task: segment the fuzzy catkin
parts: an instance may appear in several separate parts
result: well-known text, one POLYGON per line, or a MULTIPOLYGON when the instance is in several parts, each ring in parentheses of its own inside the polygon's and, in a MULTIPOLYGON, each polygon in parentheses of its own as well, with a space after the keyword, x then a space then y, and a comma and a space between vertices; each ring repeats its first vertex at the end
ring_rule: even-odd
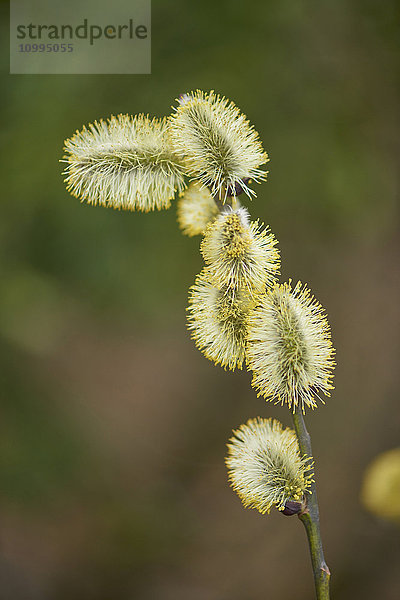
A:
POLYGON ((67 187, 71 194, 91 204, 130 210, 148 211, 168 208, 175 193, 183 190, 185 186, 182 164, 171 144, 166 119, 149 118, 142 114, 132 117, 125 115, 113 116, 106 121, 101 120, 84 128, 65 142, 65 155, 64 160, 67 164, 64 174, 67 187))
POLYGON ((268 161, 268 156, 262 147, 258 134, 250 124, 245 115, 229 100, 216 94, 212 90, 209 94, 199 90, 181 95, 174 113, 170 120, 171 136, 176 150, 184 161, 188 175, 198 179, 209 188, 213 196, 220 198, 224 203, 228 196, 235 196, 243 191, 249 196, 255 195, 254 191, 247 185, 250 179, 258 183, 266 178, 267 173, 259 168, 268 161))
POLYGON ((245 507, 257 509, 262 514, 270 512, 271 508, 275 506, 280 511, 284 510, 285 504, 288 500, 301 502, 305 493, 310 492, 311 484, 313 480, 312 457, 301 456, 296 435, 292 429, 283 427, 281 423, 274 419, 263 419, 259 417, 250 420, 235 431, 228 444, 228 454, 226 459, 229 481, 243 503, 245 507))
POLYGON ((328 396, 333 387, 331 383, 333 377, 334 361, 334 351, 330 337, 330 328, 323 309, 307 287, 298 282, 293 289, 290 281, 283 284, 276 284, 262 297, 256 309, 250 313, 248 321, 248 333, 246 353, 248 367, 253 373, 252 385, 264 399, 278 403, 285 404, 294 411, 299 407, 304 412, 306 407, 315 408, 317 404, 315 398, 321 392, 328 396))
POLYGON ((208 224, 215 219, 219 212, 218 208, 208 189, 199 185, 198 183, 192 182, 190 186, 182 193, 178 201, 177 208, 177 220, 182 233, 190 237, 203 234, 208 224))
POLYGON ((258 222, 250 222, 248 211, 244 208, 232 209, 228 207, 207 227, 201 246, 201 251, 212 280, 218 285, 227 287, 234 290, 244 289, 254 297, 265 292, 266 288, 274 282, 279 271, 280 264, 279 253, 276 247, 277 241, 268 228, 262 229, 258 222))
POLYGON ((233 293, 230 289, 217 287, 210 281, 208 269, 204 269, 196 279, 195 283, 190 290, 188 312, 188 326, 196 345, 208 359, 226 369, 233 370, 237 368, 241 369, 245 358, 246 330, 246 323, 249 312, 254 306, 254 302, 251 296, 244 291, 233 293))

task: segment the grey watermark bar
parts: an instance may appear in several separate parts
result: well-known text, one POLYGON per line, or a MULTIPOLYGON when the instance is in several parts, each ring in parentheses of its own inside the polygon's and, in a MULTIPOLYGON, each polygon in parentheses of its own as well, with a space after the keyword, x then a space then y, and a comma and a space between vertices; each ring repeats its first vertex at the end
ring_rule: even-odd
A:
POLYGON ((113 0, 109 3, 105 0, 88 0, 64 2, 60 0, 10 0, 10 74, 151 74, 151 0, 113 0))

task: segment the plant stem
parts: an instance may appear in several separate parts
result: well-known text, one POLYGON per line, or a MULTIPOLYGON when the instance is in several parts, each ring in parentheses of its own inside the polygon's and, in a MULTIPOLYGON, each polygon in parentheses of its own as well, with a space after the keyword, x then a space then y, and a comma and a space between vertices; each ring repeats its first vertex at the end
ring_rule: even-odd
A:
MULTIPOLYGON (((316 491, 316 485, 314 481, 311 487, 311 493, 307 494, 307 502, 305 511, 298 515, 306 530, 311 557, 317 600, 329 600, 329 589, 330 571, 325 561, 322 544, 319 521, 319 510, 316 491)), ((302 455, 312 456, 311 440, 304 421, 303 415, 299 412, 293 413, 293 421, 300 448, 302 455)))

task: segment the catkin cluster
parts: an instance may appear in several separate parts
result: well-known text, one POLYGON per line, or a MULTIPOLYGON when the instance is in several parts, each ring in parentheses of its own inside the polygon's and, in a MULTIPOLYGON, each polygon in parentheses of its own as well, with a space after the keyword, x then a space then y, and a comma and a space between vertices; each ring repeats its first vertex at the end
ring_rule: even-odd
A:
POLYGON ((246 355, 247 321, 264 289, 274 280, 279 268, 279 256, 276 246, 277 241, 267 228, 261 229, 258 223, 250 222, 248 213, 245 208, 234 209, 228 206, 207 227, 201 245, 201 250, 205 263, 205 267, 196 280, 190 291, 188 311, 189 328, 196 344, 206 357, 225 368, 232 370, 242 367, 246 355))
MULTIPOLYGON (((189 236, 203 235, 200 248, 205 265, 189 292, 188 325, 196 345, 208 359, 228 370, 241 369, 245 362, 253 374, 252 385, 265 400, 287 405, 293 412, 316 407, 321 394, 329 395, 334 365, 330 331, 323 309, 304 284, 278 283, 280 260, 276 239, 269 228, 252 219, 238 198, 243 193, 249 197, 256 196, 252 184, 264 181, 268 173, 260 168, 269 160, 257 133, 236 105, 213 92, 207 93, 198 90, 180 96, 170 117, 160 119, 141 114, 135 116, 121 115, 86 126, 65 142, 65 180, 68 190, 82 201, 120 209, 147 211, 169 208, 177 196, 177 219, 182 232, 189 236)), ((295 433, 274 420, 253 419, 238 429, 229 443, 227 463, 230 481, 245 505, 267 513, 273 505, 283 511, 288 500, 300 502, 310 490, 312 479, 312 458, 301 456, 295 433)))

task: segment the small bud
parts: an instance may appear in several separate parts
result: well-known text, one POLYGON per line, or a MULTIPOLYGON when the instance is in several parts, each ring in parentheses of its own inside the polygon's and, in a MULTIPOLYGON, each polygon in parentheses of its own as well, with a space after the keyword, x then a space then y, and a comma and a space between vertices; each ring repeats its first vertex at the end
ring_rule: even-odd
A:
POLYGON ((251 183, 251 179, 246 177, 242 179, 242 183, 237 182, 233 185, 228 185, 226 189, 226 195, 229 197, 235 197, 245 192, 245 185, 247 188, 247 183, 251 183))
POLYGON ((201 188, 198 183, 193 182, 182 194, 178 201, 177 214, 178 223, 182 233, 190 237, 197 235, 203 234, 209 222, 215 219, 219 211, 215 202, 207 188, 201 188))
POLYGON ((284 510, 281 511, 283 515, 287 516, 291 516, 296 515, 302 512, 304 508, 304 506, 301 502, 293 501, 289 500, 285 502, 285 506, 284 510))

